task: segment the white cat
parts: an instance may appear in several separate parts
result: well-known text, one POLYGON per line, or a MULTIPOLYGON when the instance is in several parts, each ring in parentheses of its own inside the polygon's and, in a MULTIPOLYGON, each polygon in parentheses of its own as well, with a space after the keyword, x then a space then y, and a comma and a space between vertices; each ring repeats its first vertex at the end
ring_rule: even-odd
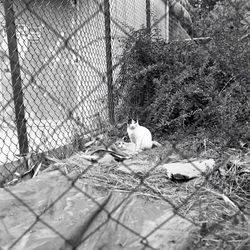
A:
POLYGON ((138 119, 136 123, 133 119, 129 119, 127 126, 127 131, 130 141, 135 144, 135 152, 137 153, 143 150, 147 149, 151 149, 153 145, 152 139, 152 135, 151 133, 146 127, 142 126, 139 125, 138 121, 138 119))

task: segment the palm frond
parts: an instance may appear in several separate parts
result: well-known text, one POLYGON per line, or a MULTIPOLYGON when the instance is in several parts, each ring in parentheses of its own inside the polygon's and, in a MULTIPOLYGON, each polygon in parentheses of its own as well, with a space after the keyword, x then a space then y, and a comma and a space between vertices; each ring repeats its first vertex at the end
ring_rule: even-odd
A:
POLYGON ((184 19, 185 24, 191 24, 192 22, 191 17, 189 13, 190 8, 191 8, 189 3, 188 0, 171 0, 169 3, 172 10, 174 14, 175 15, 180 19, 184 19))
POLYGON ((190 10, 191 8, 191 3, 190 5, 189 0, 174 0, 177 2, 181 4, 186 10, 190 10))

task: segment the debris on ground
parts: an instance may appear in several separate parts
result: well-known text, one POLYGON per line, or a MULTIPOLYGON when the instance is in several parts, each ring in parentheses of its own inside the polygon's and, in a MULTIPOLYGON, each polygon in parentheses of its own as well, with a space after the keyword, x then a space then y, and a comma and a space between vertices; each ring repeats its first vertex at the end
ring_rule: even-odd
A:
POLYGON ((131 144, 116 142, 106 147, 95 142, 89 144, 85 151, 79 152, 66 159, 60 160, 47 155, 47 160, 51 164, 45 169, 39 170, 34 178, 27 181, 19 180, 18 184, 0 189, 0 209, 2 216, 2 223, 0 227, 0 245, 8 249, 12 246, 17 249, 69 249, 69 243, 74 246, 82 243, 78 249, 99 249, 103 247, 107 249, 138 249, 149 246, 155 249, 236 249, 243 249, 249 245, 250 229, 250 175, 249 171, 250 163, 249 154, 225 153, 225 159, 201 158, 195 158, 183 159, 167 144, 134 155, 131 144), (34 227, 28 229, 31 224, 35 223, 34 227), (22 237, 23 232, 27 233, 22 237))

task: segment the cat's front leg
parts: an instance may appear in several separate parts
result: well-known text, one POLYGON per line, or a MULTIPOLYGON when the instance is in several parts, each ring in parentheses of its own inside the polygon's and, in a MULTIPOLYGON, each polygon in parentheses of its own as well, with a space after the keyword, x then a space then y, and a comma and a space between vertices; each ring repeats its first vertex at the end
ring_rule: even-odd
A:
POLYGON ((141 141, 137 141, 136 144, 135 150, 135 154, 137 154, 142 151, 141 148, 141 141))

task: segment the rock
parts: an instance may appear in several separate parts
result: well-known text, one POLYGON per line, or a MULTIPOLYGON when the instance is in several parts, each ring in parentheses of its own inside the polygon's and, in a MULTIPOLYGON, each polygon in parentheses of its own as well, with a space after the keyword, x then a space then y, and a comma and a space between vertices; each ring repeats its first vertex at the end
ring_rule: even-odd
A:
POLYGON ((205 160, 198 160, 189 162, 185 161, 181 161, 159 165, 158 169, 162 169, 167 171, 167 174, 169 178, 175 177, 176 176, 178 180, 182 175, 184 178, 191 179, 200 176, 202 173, 207 171, 208 170, 212 170, 216 162, 212 159, 207 159, 205 160))
MULTIPOLYGON (((159 165, 157 166, 157 170, 162 170, 167 173, 167 174, 170 179, 174 178, 178 180, 187 179, 191 179, 199 176, 208 169, 213 169, 215 162, 212 158, 207 160, 197 160, 189 162, 187 161, 180 161, 159 165)), ((155 167, 146 160, 135 159, 131 159, 129 160, 125 160, 121 165, 120 163, 118 169, 116 170, 121 171, 127 173, 139 173, 137 172, 147 173, 150 169, 155 167)))

